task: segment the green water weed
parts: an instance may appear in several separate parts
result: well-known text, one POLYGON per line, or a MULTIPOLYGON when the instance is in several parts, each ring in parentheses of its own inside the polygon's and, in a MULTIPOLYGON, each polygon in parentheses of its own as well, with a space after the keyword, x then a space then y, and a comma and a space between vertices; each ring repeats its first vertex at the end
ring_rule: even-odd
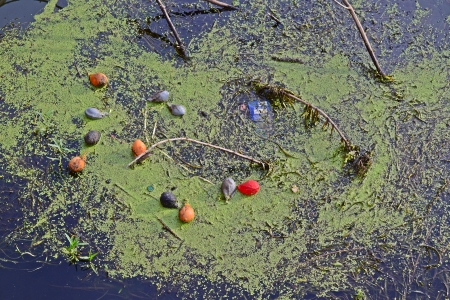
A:
POLYGON ((62 167, 62 158, 68 153, 72 152, 74 150, 64 147, 64 141, 61 139, 51 138, 49 139, 53 142, 52 143, 48 143, 48 146, 52 148, 56 153, 58 157, 48 157, 49 159, 58 161, 59 162, 59 166, 62 167))
MULTIPOLYGON (((70 263, 74 264, 78 262, 81 258, 81 252, 79 248, 79 247, 83 246, 88 245, 88 243, 80 242, 80 240, 75 236, 70 237, 68 234, 64 234, 69 242, 69 245, 63 248, 62 251, 67 257, 70 263)), ((96 254, 93 256, 89 255, 88 260, 90 261, 94 258, 96 254)))

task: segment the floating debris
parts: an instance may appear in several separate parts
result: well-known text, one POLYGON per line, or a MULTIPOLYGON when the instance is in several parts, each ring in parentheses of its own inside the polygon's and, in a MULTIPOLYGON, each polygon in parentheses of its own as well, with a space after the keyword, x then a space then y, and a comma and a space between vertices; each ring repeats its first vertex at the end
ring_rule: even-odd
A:
POLYGON ((168 105, 168 107, 172 114, 176 116, 183 116, 186 112, 186 108, 184 106, 175 104, 170 104, 172 105, 168 105))
POLYGON ((79 172, 83 170, 85 166, 86 156, 84 155, 80 156, 77 156, 71 159, 68 164, 68 167, 70 171, 75 173, 79 172))
POLYGON ((89 75, 89 78, 92 85, 97 88, 101 88, 107 85, 108 81, 108 79, 106 75, 102 73, 95 73, 89 75))
POLYGON ((165 90, 161 91, 160 91, 154 94, 147 99, 147 101, 151 102, 162 103, 160 102, 165 102, 168 100, 169 96, 169 92, 165 90))
POLYGON ((192 221, 195 217, 195 213, 193 208, 192 208, 190 204, 186 203, 180 210, 179 213, 179 217, 180 221, 187 223, 192 221))
POLYGON ((101 133, 100 132, 95 130, 91 130, 84 136, 84 140, 87 145, 91 146, 97 144, 100 139, 101 135, 101 133))
POLYGON ((251 120, 256 124, 257 128, 256 132, 265 137, 268 137, 272 131, 273 127, 273 113, 270 104, 267 100, 256 100, 248 103, 248 108, 251 120))
POLYGON ((87 108, 85 111, 86 116, 90 119, 94 119, 93 120, 104 118, 102 117, 109 115, 108 113, 99 111, 97 108, 94 108, 90 107, 92 108, 87 108))
POLYGON ((259 183, 257 181, 251 180, 249 180, 239 185, 237 188, 242 194, 247 195, 253 195, 257 193, 259 191, 260 187, 259 183))
POLYGON ((170 208, 178 208, 179 206, 176 197, 173 193, 169 192, 163 192, 160 197, 160 201, 163 207, 170 208))
POLYGON ((231 198, 236 189, 236 184, 235 182, 231 177, 227 178, 222 182, 222 184, 221 188, 227 202, 230 198, 231 198))
POLYGON ((134 155, 134 156, 138 156, 145 152, 147 149, 146 145, 139 139, 137 139, 132 145, 132 151, 134 155))

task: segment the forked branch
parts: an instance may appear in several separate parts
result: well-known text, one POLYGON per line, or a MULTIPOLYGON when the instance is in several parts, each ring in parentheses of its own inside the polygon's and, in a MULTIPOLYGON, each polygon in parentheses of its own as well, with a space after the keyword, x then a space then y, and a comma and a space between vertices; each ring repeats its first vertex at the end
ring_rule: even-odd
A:
POLYGON ((129 167, 136 163, 136 162, 141 161, 149 156, 149 153, 156 147, 167 142, 178 141, 186 141, 206 146, 232 154, 248 160, 252 162, 256 163, 260 165, 265 169, 268 167, 268 164, 262 161, 258 160, 246 155, 239 153, 235 151, 218 146, 208 143, 200 141, 185 137, 180 137, 178 138, 172 138, 163 140, 156 143, 150 146, 145 152, 138 156, 131 162, 127 165, 129 167))

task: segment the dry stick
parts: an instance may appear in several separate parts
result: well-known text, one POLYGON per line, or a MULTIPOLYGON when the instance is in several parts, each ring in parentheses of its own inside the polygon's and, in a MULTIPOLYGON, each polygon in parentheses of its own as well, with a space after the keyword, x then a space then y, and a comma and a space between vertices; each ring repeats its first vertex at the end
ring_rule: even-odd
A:
POLYGON ((174 34, 175 38, 177 41, 178 46, 181 51, 183 55, 183 56, 187 57, 184 45, 179 36, 169 16, 165 7, 161 1, 162 0, 156 0, 160 8, 165 16, 167 22, 171 30, 174 34))
POLYGON ((237 10, 238 8, 234 6, 218 1, 214 0, 204 0, 210 3, 215 5, 220 6, 227 9, 237 10))
POLYGON ((324 112, 319 108, 302 99, 297 97, 294 95, 282 90, 283 91, 279 91, 285 96, 300 102, 305 105, 310 107, 315 110, 326 119, 329 124, 336 130, 345 144, 347 149, 351 149, 353 147, 352 146, 350 142, 330 117, 324 112))
POLYGON ((349 10, 354 21, 357 26, 366 48, 369 53, 374 64, 379 74, 381 74, 384 78, 388 76, 384 73, 379 64, 373 50, 362 26, 353 8, 347 0, 342 0, 342 2, 346 5, 344 6, 342 5, 335 0, 333 0, 341 6, 349 10))
POLYGON ((174 141, 179 141, 179 140, 191 142, 199 144, 210 147, 230 153, 243 158, 251 161, 252 162, 262 165, 263 169, 267 167, 266 163, 263 162, 255 159, 249 156, 241 154, 235 151, 231 150, 218 146, 204 142, 203 142, 185 137, 181 137, 177 138, 170 138, 156 143, 149 147, 145 152, 138 156, 131 162, 126 166, 130 167, 131 166, 138 161, 146 158, 145 155, 149 156, 148 154, 150 153, 152 149, 164 143, 174 141))

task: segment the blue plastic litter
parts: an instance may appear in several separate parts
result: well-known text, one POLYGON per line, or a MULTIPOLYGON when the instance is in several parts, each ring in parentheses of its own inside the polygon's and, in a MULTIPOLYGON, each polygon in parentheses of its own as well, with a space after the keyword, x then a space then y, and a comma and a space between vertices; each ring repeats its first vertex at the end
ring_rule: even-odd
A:
POLYGON ((261 121, 271 121, 271 120, 267 118, 271 118, 271 113, 272 115, 271 108, 269 103, 266 99, 265 101, 253 101, 248 103, 248 108, 250 113, 250 117, 252 121, 258 122, 261 121))
POLYGON ((270 104, 267 100, 255 100, 257 101, 252 101, 248 103, 248 108, 250 115, 250 119, 255 122, 257 128, 256 131, 259 134, 265 137, 269 137, 272 133, 273 129, 273 115, 272 110, 270 104))

